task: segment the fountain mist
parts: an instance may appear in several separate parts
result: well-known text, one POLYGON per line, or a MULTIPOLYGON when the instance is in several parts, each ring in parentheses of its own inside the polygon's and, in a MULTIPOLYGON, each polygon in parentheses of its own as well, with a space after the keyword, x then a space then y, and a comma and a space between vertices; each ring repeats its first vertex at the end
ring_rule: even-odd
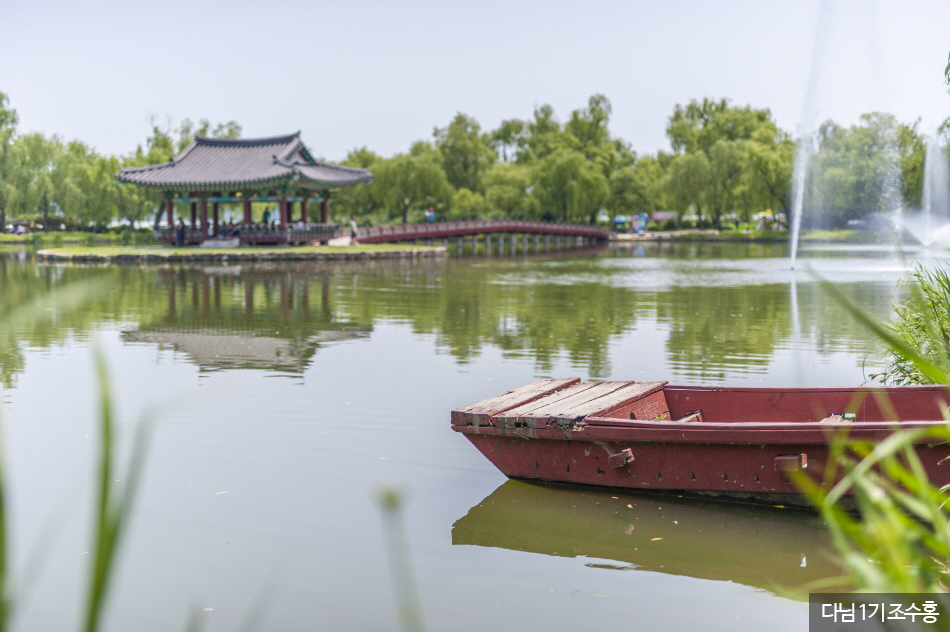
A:
POLYGON ((804 197, 809 161, 813 148, 812 136, 815 130, 817 115, 816 107, 817 89, 824 59, 831 16, 831 0, 823 0, 819 15, 811 65, 802 114, 798 129, 798 142, 794 164, 792 186, 793 197, 791 223, 791 268, 795 268, 801 223, 804 206, 804 197))

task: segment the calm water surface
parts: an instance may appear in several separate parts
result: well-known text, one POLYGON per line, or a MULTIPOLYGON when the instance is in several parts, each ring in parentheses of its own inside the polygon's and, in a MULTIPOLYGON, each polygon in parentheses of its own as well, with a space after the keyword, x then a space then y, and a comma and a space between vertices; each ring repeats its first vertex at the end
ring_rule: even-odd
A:
MULTIPOLYGON (((108 268, 36 264, 27 253, 0 251, 0 379, 12 494, 16 564, 23 588, 18 630, 75 629, 86 576, 95 412, 92 346, 106 353, 124 437, 146 412, 157 418, 142 488, 109 603, 108 630, 184 630, 187 617, 197 610, 207 630, 394 630, 398 620, 377 493, 385 485, 397 486, 406 496, 405 521, 426 627, 431 630, 586 629, 596 626, 678 630, 806 630, 806 608, 789 593, 805 582, 841 573, 825 532, 813 515, 799 511, 687 500, 675 497, 574 491, 510 482, 449 426, 449 410, 542 377, 578 376, 584 379, 667 379, 674 383, 752 385, 856 385, 881 368, 872 338, 819 289, 813 274, 789 271, 784 247, 699 245, 633 247, 557 256, 326 265, 188 266, 165 268, 108 268)), ((803 259, 865 308, 885 319, 907 265, 878 250, 811 249, 803 259)))

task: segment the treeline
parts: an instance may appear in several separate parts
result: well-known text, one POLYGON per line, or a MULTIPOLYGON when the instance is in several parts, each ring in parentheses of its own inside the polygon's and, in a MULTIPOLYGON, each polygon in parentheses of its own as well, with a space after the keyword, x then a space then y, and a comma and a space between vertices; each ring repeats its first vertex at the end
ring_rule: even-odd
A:
POLYGON ((36 132, 17 134, 18 117, 5 94, 0 91, 0 232, 5 232, 9 223, 16 220, 33 222, 47 230, 64 226, 68 230, 101 230, 118 221, 126 222, 133 230, 138 222, 155 220, 161 199, 158 192, 118 183, 114 177, 122 167, 135 167, 166 162, 187 146, 196 134, 227 138, 240 137, 241 127, 233 121, 212 127, 206 119, 196 124, 186 118, 176 130, 162 130, 156 125, 144 144, 128 155, 118 157, 99 154, 84 142, 77 140, 66 141, 55 135, 49 137, 36 132))
MULTIPOLYGON (((374 183, 331 192, 331 217, 341 221, 354 214, 362 224, 423 221, 426 210, 435 209, 437 219, 510 218, 594 223, 602 211, 611 216, 674 210, 676 226, 686 217, 698 225, 717 226, 726 218, 747 222, 763 210, 785 211, 790 203, 795 141, 773 121, 770 111, 708 99, 674 107, 666 128, 672 151, 638 155, 628 143, 610 133, 611 104, 605 96, 595 95, 562 122, 549 104, 537 108, 528 120, 504 120, 497 129, 484 131, 474 118, 461 113, 426 140, 418 140, 404 153, 385 158, 365 147, 352 151, 340 164, 369 169, 375 176, 374 183)), ((213 126, 205 119, 196 124, 187 119, 174 131, 154 126, 145 143, 126 156, 100 156, 86 144, 35 133, 17 134, 17 115, 0 92, 0 228, 11 219, 26 219, 78 229, 100 229, 119 220, 130 225, 158 218, 159 194, 114 182, 120 167, 156 164, 170 160, 197 134, 231 138, 240 137, 241 127, 233 121, 213 126)), ((806 208, 822 218, 825 225, 836 226, 884 208, 897 182, 902 203, 910 208, 920 206, 925 145, 916 123, 907 126, 888 114, 871 113, 847 129, 828 120, 817 132, 808 183, 806 208)))

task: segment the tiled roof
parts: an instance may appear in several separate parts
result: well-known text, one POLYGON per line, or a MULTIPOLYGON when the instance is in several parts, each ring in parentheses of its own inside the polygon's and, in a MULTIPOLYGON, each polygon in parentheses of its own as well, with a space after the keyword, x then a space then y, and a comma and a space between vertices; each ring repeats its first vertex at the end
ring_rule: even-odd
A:
POLYGON ((279 184, 292 181, 302 188, 342 187, 371 182, 374 176, 366 170, 350 168, 317 161, 312 156, 298 134, 256 139, 218 139, 199 136, 184 150, 168 163, 137 168, 124 168, 115 176, 119 182, 169 190, 222 190, 279 184))

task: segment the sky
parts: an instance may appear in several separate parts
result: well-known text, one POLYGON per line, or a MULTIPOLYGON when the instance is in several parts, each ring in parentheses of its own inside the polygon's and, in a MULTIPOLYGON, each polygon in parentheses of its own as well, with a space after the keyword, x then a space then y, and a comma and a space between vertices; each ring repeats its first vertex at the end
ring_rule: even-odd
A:
POLYGON ((0 87, 20 116, 19 130, 82 140, 104 154, 129 154, 148 137, 152 123, 173 128, 184 118, 240 122, 245 138, 300 132, 314 153, 329 160, 342 160, 351 149, 365 146, 385 156, 403 152, 463 111, 489 130, 510 118, 527 119, 538 105, 551 104, 563 122, 593 94, 605 94, 612 103, 611 132, 642 154, 670 149, 664 128, 675 105, 706 97, 731 99, 734 104, 770 109, 780 127, 792 133, 829 118, 850 126, 865 111, 888 111, 928 132, 950 114, 950 95, 942 80, 950 45, 950 1, 922 0, 783 0, 521 1, 376 1, 372 0, 231 2, 167 0, 160 2, 0 0, 0 87))

